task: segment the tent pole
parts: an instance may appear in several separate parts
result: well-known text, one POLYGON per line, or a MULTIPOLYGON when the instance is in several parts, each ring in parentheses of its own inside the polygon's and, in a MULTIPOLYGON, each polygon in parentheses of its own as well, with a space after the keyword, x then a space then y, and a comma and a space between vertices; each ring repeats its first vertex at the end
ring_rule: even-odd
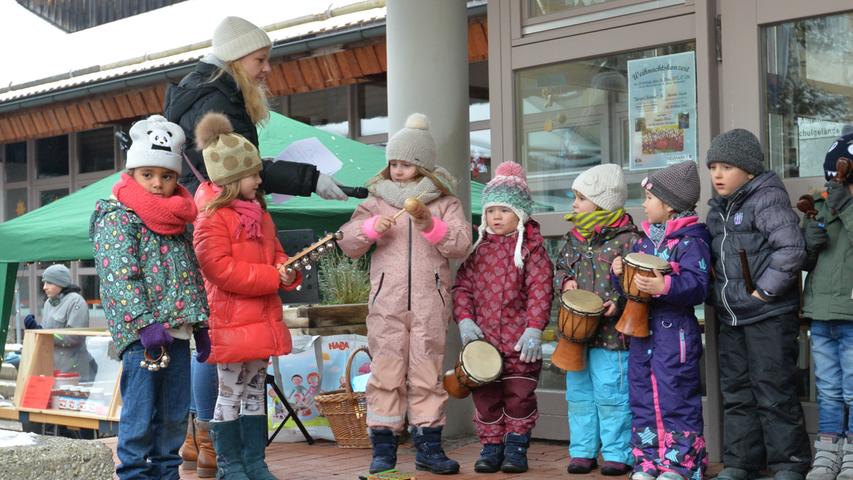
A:
POLYGON ((4 345, 0 349, 0 360, 5 356, 5 346, 10 316, 14 295, 16 276, 18 267, 18 263, 14 263, 0 262, 0 341, 0 345, 4 345))

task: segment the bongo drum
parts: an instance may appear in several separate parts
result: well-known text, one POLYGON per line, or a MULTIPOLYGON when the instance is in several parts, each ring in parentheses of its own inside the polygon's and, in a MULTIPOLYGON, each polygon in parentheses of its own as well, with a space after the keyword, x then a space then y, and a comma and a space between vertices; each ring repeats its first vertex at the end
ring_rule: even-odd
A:
POLYGON ((446 391, 455 398, 465 398, 470 394, 471 390, 492 382, 498 379, 502 372, 502 358, 497 348, 484 340, 474 340, 465 345, 460 353, 459 358, 454 369, 447 372, 444 377, 443 384, 446 391))
POLYGON ((654 277, 656 269, 664 275, 670 273, 671 268, 668 262, 656 256, 642 253, 630 253, 623 258, 623 273, 620 280, 622 288, 628 299, 626 306, 616 326, 616 330, 626 335, 637 337, 647 337, 649 333, 648 310, 652 295, 638 290, 634 280, 637 276, 648 277, 654 277))
POLYGON ((585 358, 586 350, 586 344, 596 333, 601 315, 604 309, 602 299, 595 294, 585 290, 570 290, 563 293, 560 298, 561 306, 559 314, 558 325, 559 338, 557 346, 551 357, 552 364, 565 371, 582 371, 586 366, 585 358))

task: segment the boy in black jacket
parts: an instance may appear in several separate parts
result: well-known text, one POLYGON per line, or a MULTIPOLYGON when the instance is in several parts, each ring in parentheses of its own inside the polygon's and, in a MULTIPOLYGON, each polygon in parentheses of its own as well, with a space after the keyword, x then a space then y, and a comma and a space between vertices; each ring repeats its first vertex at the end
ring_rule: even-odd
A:
POLYGON ((810 467, 811 453, 801 406, 796 393, 796 373, 799 297, 795 287, 805 256, 804 241, 783 183, 775 172, 764 170, 764 156, 757 138, 747 130, 735 129, 719 135, 713 140, 706 159, 715 192, 706 223, 713 238, 711 247, 716 277, 712 296, 717 317, 720 321, 719 346, 720 378, 724 407, 724 468, 717 478, 721 480, 752 480, 765 465, 775 472, 774 480, 803 480, 810 467))

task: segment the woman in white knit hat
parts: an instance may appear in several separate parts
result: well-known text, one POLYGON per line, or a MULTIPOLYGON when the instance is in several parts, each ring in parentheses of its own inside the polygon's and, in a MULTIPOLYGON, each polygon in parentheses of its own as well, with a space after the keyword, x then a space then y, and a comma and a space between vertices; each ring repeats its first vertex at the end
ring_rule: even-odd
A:
MULTIPOLYGON (((269 61, 272 44, 267 32, 243 18, 230 16, 222 20, 213 33, 212 52, 201 59, 193 71, 183 78, 179 85, 170 87, 167 91, 164 109, 165 116, 182 127, 187 136, 187 157, 202 178, 184 163, 180 183, 194 193, 201 181, 209 179, 200 149, 196 147, 195 130, 199 121, 208 112, 224 113, 236 133, 247 139, 257 148, 259 144, 256 126, 263 123, 269 116, 265 80, 271 69, 269 61)), ((191 419, 184 445, 181 449, 185 470, 196 470, 200 478, 214 477, 217 469, 213 448, 208 435, 208 421, 212 418, 216 395, 217 375, 214 366, 193 363, 193 392, 191 412, 197 416, 195 425, 191 419)), ((343 200, 347 198, 332 178, 321 173, 313 165, 283 161, 274 162, 266 160, 262 162, 261 174, 266 192, 303 196, 309 196, 314 192, 326 199, 343 200)))

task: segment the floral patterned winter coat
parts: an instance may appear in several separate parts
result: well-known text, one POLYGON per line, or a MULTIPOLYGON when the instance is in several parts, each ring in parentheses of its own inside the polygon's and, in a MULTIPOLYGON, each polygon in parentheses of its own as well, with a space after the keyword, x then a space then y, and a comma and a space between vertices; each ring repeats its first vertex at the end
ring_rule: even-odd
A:
POLYGON ((138 330, 155 322, 163 324, 168 328, 179 328, 185 325, 206 326, 209 312, 201 273, 187 232, 177 235, 161 235, 150 230, 136 213, 115 199, 98 200, 90 222, 90 235, 96 267, 100 280, 100 293, 109 329, 119 356, 132 343, 139 339, 138 330))
POLYGON ((576 280, 580 289, 593 292, 605 301, 609 300, 617 304, 617 310, 613 317, 603 317, 600 322, 598 331, 589 344, 590 347, 612 350, 628 350, 628 339, 614 329, 625 305, 625 299, 610 283, 610 268, 614 258, 631 253, 633 245, 640 237, 630 217, 626 213, 616 226, 599 228, 590 239, 585 239, 573 230, 563 236, 566 243, 560 253, 556 268, 555 284, 559 293, 567 280, 576 280))

